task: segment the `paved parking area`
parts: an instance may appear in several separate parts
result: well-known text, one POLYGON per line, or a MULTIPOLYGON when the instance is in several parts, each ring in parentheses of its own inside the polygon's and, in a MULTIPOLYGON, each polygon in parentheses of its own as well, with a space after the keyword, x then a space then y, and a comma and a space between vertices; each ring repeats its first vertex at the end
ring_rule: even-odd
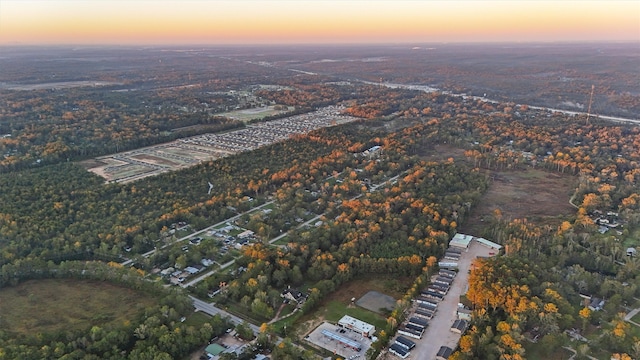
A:
POLYGON ((355 332, 347 329, 343 334, 339 332, 341 328, 336 325, 324 322, 308 335, 305 339, 315 345, 325 349, 346 359, 364 359, 366 351, 368 350, 371 345, 371 340, 363 337, 355 332), (334 340, 322 334, 322 330, 327 330, 361 344, 361 350, 357 351, 345 346, 334 340))
POLYGON ((465 293, 468 285, 469 270, 472 262, 477 256, 487 257, 495 251, 472 240, 466 252, 463 252, 458 262, 459 271, 450 287, 449 291, 443 300, 438 305, 438 309, 434 316, 429 322, 429 326, 426 328, 422 339, 410 339, 418 344, 411 352, 409 359, 431 360, 436 358, 437 352, 442 345, 455 349, 462 334, 454 333, 450 329, 453 323, 457 318, 456 313, 459 301, 459 296, 465 293))

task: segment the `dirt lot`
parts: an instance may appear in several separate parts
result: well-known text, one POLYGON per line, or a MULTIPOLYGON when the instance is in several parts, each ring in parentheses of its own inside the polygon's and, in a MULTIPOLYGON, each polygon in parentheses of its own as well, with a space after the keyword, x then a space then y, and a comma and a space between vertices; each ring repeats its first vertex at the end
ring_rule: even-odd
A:
POLYGON ((175 167, 180 166, 181 164, 177 162, 172 161, 168 159, 155 156, 148 154, 141 154, 137 155, 131 156, 131 158, 153 164, 164 165, 175 167))
POLYGON ((368 278, 361 278, 355 279, 343 285, 333 293, 328 296, 325 300, 326 303, 335 300, 346 303, 355 297, 357 299, 361 297, 371 290, 374 290, 390 296, 397 299, 402 297, 409 286, 411 286, 414 280, 408 277, 398 277, 379 275, 368 278))
POLYGON ((78 162, 79 165, 88 170, 93 168, 105 166, 108 164, 104 162, 94 159, 89 159, 78 162))
POLYGON ((441 161, 446 160, 449 158, 453 158, 455 162, 468 162, 467 158, 463 155, 465 150, 448 144, 439 144, 431 148, 423 148, 418 150, 418 154, 426 161, 441 161))
POLYGON ((381 313, 381 309, 387 309, 388 311, 392 311, 395 305, 396 300, 392 297, 377 291, 370 291, 361 297, 356 301, 356 305, 364 308, 376 313, 381 313))
POLYGON ((569 204, 569 200, 577 184, 577 179, 571 176, 534 169, 529 169, 522 171, 486 172, 490 179, 490 186, 478 205, 472 210, 470 218, 461 226, 460 231, 464 233, 481 235, 485 224, 484 220, 491 217, 495 209, 500 209, 503 217, 507 219, 526 218, 530 221, 547 224, 558 224, 561 220, 557 217, 574 214, 576 210, 569 204))

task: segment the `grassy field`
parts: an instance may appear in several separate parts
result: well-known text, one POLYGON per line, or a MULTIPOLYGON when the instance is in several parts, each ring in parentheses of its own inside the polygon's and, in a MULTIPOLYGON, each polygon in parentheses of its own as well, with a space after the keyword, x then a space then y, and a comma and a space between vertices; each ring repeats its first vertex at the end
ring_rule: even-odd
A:
POLYGON ((629 235, 624 240, 623 247, 627 248, 628 247, 636 247, 640 246, 640 227, 635 227, 637 228, 632 229, 629 235))
POLYGON ((197 328, 199 328, 205 323, 211 320, 211 316, 205 313, 201 312, 194 312, 193 314, 189 315, 185 321, 185 324, 189 326, 193 326, 197 328))
POLYGON ((323 317, 327 320, 333 323, 337 323, 345 314, 363 321, 375 325, 377 329, 384 328, 386 321, 384 317, 380 315, 360 307, 346 304, 338 301, 332 301, 323 306, 323 317))
POLYGON ((261 119, 265 117, 283 113, 291 110, 290 109, 284 110, 275 110, 274 106, 266 106, 266 107, 247 109, 238 110, 219 114, 218 115, 234 119, 245 122, 256 119, 261 119))
POLYGON ((630 319, 633 321, 637 323, 640 323, 640 312, 638 313, 630 319))
POLYGON ((503 218, 510 219, 520 219, 525 218, 538 224, 558 225, 569 216, 575 215, 576 209, 569 204, 569 200, 575 188, 577 180, 575 177, 558 173, 529 168, 521 171, 487 171, 486 173, 490 178, 490 186, 488 190, 483 196, 477 207, 471 210, 471 215, 460 228, 460 232, 472 234, 482 234, 483 230, 489 224, 484 220, 492 215, 496 208, 501 210, 503 218))
POLYGON ((155 305, 155 300, 143 293, 105 282, 93 281, 84 281, 69 279, 48 279, 27 281, 16 286, 0 289, 0 328, 11 333, 30 336, 34 334, 87 329, 95 325, 113 324, 117 325, 124 324, 134 318, 146 308, 155 305))
POLYGON ((284 237, 273 243, 273 245, 286 245, 292 240, 288 237, 290 236, 284 236, 284 237))
POLYGON ((548 354, 544 353, 542 349, 537 344, 533 344, 525 341, 524 345, 526 353, 525 354, 527 359, 534 360, 566 360, 570 358, 572 354, 571 352, 563 348, 556 350, 553 354, 548 354))

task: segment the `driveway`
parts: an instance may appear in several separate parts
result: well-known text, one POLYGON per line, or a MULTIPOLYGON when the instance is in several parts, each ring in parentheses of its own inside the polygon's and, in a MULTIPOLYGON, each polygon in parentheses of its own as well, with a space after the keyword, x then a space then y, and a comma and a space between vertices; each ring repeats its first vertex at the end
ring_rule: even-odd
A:
POLYGON ((458 262, 459 271, 454 280, 446 296, 438 305, 438 309, 424 333, 422 339, 410 339, 418 344, 411 352, 410 359, 430 360, 436 358, 437 353, 441 346, 447 346, 455 350, 462 334, 455 333, 449 330, 453 323, 457 318, 456 313, 458 306, 460 295, 466 293, 471 262, 478 256, 488 257, 490 252, 496 252, 478 243, 474 240, 470 244, 466 252, 463 252, 458 262))

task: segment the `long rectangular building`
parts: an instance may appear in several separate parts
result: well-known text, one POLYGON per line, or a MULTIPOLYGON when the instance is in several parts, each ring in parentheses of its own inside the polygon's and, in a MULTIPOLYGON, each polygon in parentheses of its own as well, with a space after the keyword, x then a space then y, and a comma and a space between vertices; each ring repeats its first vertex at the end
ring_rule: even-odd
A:
POLYGON ((417 317, 414 316, 409 319, 409 324, 412 324, 424 327, 425 329, 428 325, 428 321, 421 318, 417 317))
POLYGON ((405 359, 410 355, 410 351, 408 350, 396 343, 394 343, 394 344, 390 346, 389 351, 390 352, 403 359, 405 359))
POLYGON ((440 269, 439 271, 439 275, 442 276, 446 276, 452 278, 454 278, 457 274, 457 272, 450 270, 444 269, 440 269))
POLYGON ((428 301, 424 301, 422 302, 418 302, 418 309, 422 309, 426 310, 433 311, 435 312, 437 309, 437 304, 428 301))
POLYGON ((331 339, 335 340, 340 343, 347 347, 351 348, 357 351, 359 351, 362 349, 361 344, 348 338, 342 336, 338 334, 332 332, 328 330, 324 329, 321 333, 331 339))
POLYGON ((454 279, 450 278, 446 276, 437 276, 433 283, 436 283, 445 284, 449 286, 451 285, 454 279))
POLYGON ((422 335, 423 335, 424 329, 422 329, 422 331, 410 328, 403 326, 401 326, 398 330, 399 334, 408 336, 413 338, 420 339, 421 339, 422 335))
POLYGON ((436 308, 438 303, 436 300, 430 299, 423 296, 421 296, 415 300, 419 305, 426 305, 430 307, 436 308))
POLYGON ((402 336, 398 336, 395 341, 395 343, 399 344, 400 346, 404 347, 408 350, 409 350, 413 349, 416 345, 415 342, 412 341, 402 336))
POLYGON ((339 320, 338 325, 341 327, 352 330, 360 334, 364 337, 369 337, 374 334, 375 330, 375 326, 352 317, 347 315, 345 315, 339 320))
POLYGON ((431 284, 427 289, 427 291, 434 292, 442 295, 446 295, 448 291, 449 286, 445 286, 438 284, 431 284))
POLYGON ((415 310, 414 314, 418 316, 422 317, 430 321, 435 313, 435 312, 431 310, 421 309, 420 308, 415 310))

